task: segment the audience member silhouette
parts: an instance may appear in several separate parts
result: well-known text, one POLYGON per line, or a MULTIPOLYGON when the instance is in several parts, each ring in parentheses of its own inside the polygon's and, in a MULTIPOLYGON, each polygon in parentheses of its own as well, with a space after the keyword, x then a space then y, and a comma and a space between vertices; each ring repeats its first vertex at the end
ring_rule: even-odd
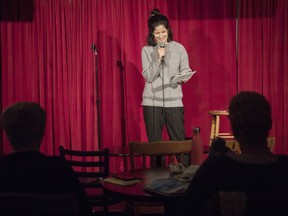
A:
POLYGON ((38 104, 31 102, 21 102, 13 105, 4 110, 1 115, 1 119, 3 127, 12 148, 12 153, 0 158, 0 193, 25 193, 48 194, 57 194, 74 192, 76 196, 79 215, 83 216, 90 215, 91 210, 90 209, 85 192, 70 165, 59 157, 53 156, 47 156, 39 152, 39 150, 44 134, 46 122, 46 113, 38 104))
MULTIPOLYGON (((188 189, 179 203, 177 210, 177 215, 181 216, 196 215, 206 215, 207 209, 207 204, 212 197, 220 191, 240 191, 246 194, 256 194, 264 192, 275 194, 275 192, 283 191, 288 193, 288 174, 287 170, 288 164, 288 160, 287 156, 273 154, 269 149, 267 145, 267 138, 272 125, 271 106, 265 97, 255 92, 244 91, 238 94, 232 98, 229 107, 229 118, 233 134, 235 138, 239 143, 241 150, 241 154, 236 154, 231 151, 224 152, 220 154, 215 154, 208 157, 204 163, 200 167, 191 181, 188 189)), ((260 208, 271 208, 267 205, 260 208)), ((273 215, 278 215, 276 211, 273 215)))

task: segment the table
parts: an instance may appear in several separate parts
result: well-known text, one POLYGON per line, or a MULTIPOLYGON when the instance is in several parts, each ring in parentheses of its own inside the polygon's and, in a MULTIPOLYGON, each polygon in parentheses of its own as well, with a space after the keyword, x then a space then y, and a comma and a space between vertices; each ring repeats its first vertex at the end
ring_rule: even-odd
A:
POLYGON ((142 170, 130 171, 129 174, 143 179, 141 182, 134 185, 128 186, 122 186, 106 182, 103 182, 103 188, 106 193, 114 197, 127 201, 132 201, 162 203, 164 204, 164 212, 166 216, 174 215, 176 204, 175 204, 179 199, 182 195, 169 196, 165 196, 149 193, 144 191, 144 186, 149 183, 160 178, 168 178, 170 174, 168 168, 162 169, 164 168, 156 168, 152 169, 148 169, 142 170))

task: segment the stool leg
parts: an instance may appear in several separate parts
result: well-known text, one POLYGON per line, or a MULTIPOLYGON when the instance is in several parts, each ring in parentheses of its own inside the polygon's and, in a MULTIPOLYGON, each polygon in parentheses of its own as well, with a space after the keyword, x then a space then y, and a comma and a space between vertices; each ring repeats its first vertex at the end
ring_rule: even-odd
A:
POLYGON ((216 115, 215 128, 215 134, 214 138, 219 136, 219 132, 220 120, 220 116, 218 115, 216 115))
POLYGON ((210 138, 209 147, 211 145, 212 141, 215 136, 215 132, 216 120, 216 116, 214 115, 212 115, 212 122, 211 127, 210 138))

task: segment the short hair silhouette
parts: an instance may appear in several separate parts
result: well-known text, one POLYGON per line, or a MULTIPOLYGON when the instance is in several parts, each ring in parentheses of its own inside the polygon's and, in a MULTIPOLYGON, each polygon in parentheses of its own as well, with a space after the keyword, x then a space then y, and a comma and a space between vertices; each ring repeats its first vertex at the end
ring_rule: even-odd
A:
POLYGON ((41 107, 41 106, 33 102, 19 102, 7 108, 2 112, 1 117, 2 124, 7 137, 11 144, 14 150, 20 150, 32 147, 39 148, 44 134, 46 122, 46 115, 45 111, 41 107))
POLYGON ((243 91, 233 97, 230 103, 229 108, 229 117, 233 134, 238 141, 242 144, 255 145, 261 145, 265 143, 272 125, 271 108, 269 103, 267 99, 262 95, 258 93, 249 91, 243 91))

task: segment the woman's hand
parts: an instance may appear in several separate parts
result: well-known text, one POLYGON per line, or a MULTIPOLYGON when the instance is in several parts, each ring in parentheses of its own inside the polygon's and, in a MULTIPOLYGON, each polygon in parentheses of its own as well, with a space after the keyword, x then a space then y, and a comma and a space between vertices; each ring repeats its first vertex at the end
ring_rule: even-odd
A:
POLYGON ((184 83, 187 83, 188 80, 186 79, 184 80, 182 80, 178 81, 178 85, 179 83, 180 85, 184 83))
POLYGON ((158 58, 160 62, 165 56, 166 51, 165 48, 159 48, 158 51, 158 58))

